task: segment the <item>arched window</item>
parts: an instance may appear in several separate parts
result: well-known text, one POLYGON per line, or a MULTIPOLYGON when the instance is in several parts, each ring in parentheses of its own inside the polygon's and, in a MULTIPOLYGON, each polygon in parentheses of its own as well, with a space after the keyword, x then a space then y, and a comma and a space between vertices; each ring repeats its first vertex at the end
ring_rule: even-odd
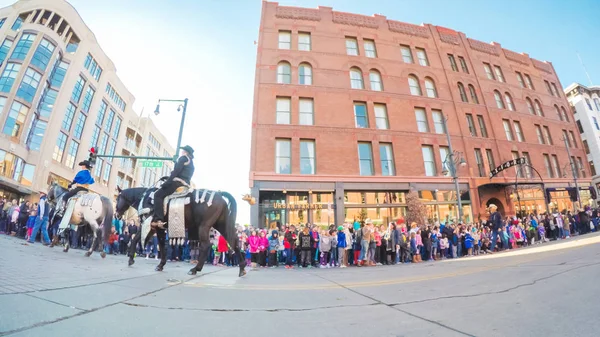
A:
POLYGON ((511 111, 515 111, 515 109, 513 101, 509 93, 507 92, 505 92, 505 99, 507 108, 511 111))
POLYGON ((353 89, 364 89, 363 79, 361 70, 358 68, 354 67, 350 69, 350 73, 351 87, 353 89))
POLYGON ((465 90, 464 85, 460 82, 458 82, 458 88, 462 102, 468 102, 468 99, 465 90))
POLYGON ((539 116, 544 116, 544 114, 540 104, 538 100, 537 99, 534 101, 534 105, 536 113, 539 116))
POLYGON ((312 85, 312 68, 310 64, 306 63, 301 63, 299 66, 298 70, 299 70, 298 74, 299 78, 298 79, 298 83, 302 85, 312 85))
POLYGON ((563 121, 563 117, 559 108, 557 105, 554 105, 554 107, 556 111, 557 115, 561 121, 563 121))
POLYGON ((475 89, 473 85, 469 84, 468 86, 470 93, 471 98, 474 103, 479 104, 478 97, 475 89))
POLYGON ((433 79, 429 78, 430 77, 425 77, 425 81, 426 95, 431 98, 435 98, 437 97, 437 93, 435 85, 433 79))
POLYGON ((413 95, 420 96, 423 94, 422 93, 418 78, 414 75, 413 76, 412 74, 408 76, 408 80, 410 91, 410 93, 413 95))
POLYGON ((563 117, 564 120, 568 122, 570 122, 569 117, 568 119, 568 115, 565 108, 561 106, 561 110, 563 117))
POLYGON ((528 110, 530 114, 534 115, 537 113, 535 113, 531 99, 528 96, 526 99, 526 103, 528 110))
POLYGON ((497 108, 501 109, 505 109, 504 103, 501 95, 499 91, 495 90, 494 93, 495 100, 497 105, 497 108))
POLYGON ((289 63, 284 61, 278 64, 277 71, 277 83, 284 84, 290 84, 291 82, 291 67, 289 63))
POLYGON ((372 69, 369 74, 370 84, 371 90, 376 91, 382 91, 383 87, 380 73, 376 70, 372 69))

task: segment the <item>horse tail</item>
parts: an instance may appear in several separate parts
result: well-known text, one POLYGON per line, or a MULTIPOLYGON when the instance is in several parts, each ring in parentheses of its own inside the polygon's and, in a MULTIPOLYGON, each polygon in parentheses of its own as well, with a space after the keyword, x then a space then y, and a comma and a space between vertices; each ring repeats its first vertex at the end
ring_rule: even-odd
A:
POLYGON ((228 206, 229 213, 226 219, 226 233, 228 242, 232 250, 238 243, 237 231, 236 227, 237 205, 235 198, 227 192, 221 192, 221 194, 229 200, 229 208, 228 206))
POLYGON ((112 226, 112 222, 114 214, 113 207, 111 201, 107 197, 101 196, 102 205, 103 205, 104 216, 102 224, 103 229, 103 233, 104 243, 108 243, 111 233, 112 226))

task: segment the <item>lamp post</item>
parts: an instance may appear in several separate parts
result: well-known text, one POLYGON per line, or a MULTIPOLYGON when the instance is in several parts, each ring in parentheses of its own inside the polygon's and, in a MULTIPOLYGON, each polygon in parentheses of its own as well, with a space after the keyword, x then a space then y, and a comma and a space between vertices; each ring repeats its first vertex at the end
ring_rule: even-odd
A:
POLYGON ((458 216, 458 220, 461 221, 463 216, 462 211, 462 206, 461 195, 458 180, 457 165, 460 165, 461 167, 466 166, 466 162, 461 152, 455 151, 453 150, 450 136, 447 124, 448 117, 443 115, 442 119, 444 130, 446 134, 448 144, 449 152, 443 162, 443 167, 442 174, 445 175, 450 173, 454 183, 457 196, 458 216))
POLYGON ((179 154, 179 149, 180 149, 186 113, 187 108, 188 98, 181 100, 163 99, 159 99, 156 108, 154 112, 157 117, 160 113, 160 102, 172 102, 183 103, 178 106, 177 111, 181 111, 182 109, 182 114, 179 132, 177 144, 173 158, 173 161, 176 162, 178 158, 179 154))
MULTIPOLYGON (((571 166, 571 171, 573 178, 576 190, 577 196, 577 200, 580 208, 582 207, 579 188, 578 186, 577 177, 579 173, 577 172, 580 171, 576 169, 576 164, 571 158, 569 148, 567 145, 567 150, 569 158, 569 163, 564 166, 562 170, 562 178, 567 178, 567 166, 571 166)), ((582 167, 581 169, 582 173, 584 170, 582 167)))

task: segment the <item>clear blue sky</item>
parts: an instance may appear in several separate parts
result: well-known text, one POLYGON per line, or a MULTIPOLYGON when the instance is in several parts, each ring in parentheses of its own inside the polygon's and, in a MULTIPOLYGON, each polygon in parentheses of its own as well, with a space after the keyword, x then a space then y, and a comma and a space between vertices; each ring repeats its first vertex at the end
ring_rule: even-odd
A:
MULTIPOLYGON (((115 63, 120 77, 137 99, 134 109, 152 112, 158 98, 190 98, 189 113, 184 135, 184 143, 190 143, 196 150, 196 176, 194 180, 197 186, 225 190, 239 197, 248 191, 249 153, 256 50, 261 6, 261 0, 106 0, 100 1, 70 0, 93 31, 103 49, 115 63)), ((417 24, 430 23, 462 31, 469 37, 488 42, 495 41, 514 51, 527 53, 532 57, 553 62, 563 85, 567 86, 574 81, 589 84, 576 55, 579 51, 593 80, 600 85, 600 64, 596 61, 600 52, 600 0, 575 0, 571 1, 547 0, 528 1, 440 0, 417 1, 397 0, 284 0, 279 4, 315 8, 320 5, 332 7, 336 10, 369 15, 379 13, 391 19, 417 24)), ((174 146, 176 142, 179 117, 174 107, 163 106, 161 115, 155 119, 174 146)), ((238 218, 241 223, 249 223, 249 206, 238 199, 238 218)), ((12 0, 0 0, 0 6, 12 5, 12 0)))

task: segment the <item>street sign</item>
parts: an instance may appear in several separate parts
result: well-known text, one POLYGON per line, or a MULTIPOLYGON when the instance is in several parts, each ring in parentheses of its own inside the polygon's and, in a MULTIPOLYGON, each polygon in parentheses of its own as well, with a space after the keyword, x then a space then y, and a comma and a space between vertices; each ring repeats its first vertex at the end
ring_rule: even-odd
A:
POLYGON ((147 168, 161 168, 163 167, 163 163, 162 161, 150 160, 138 160, 138 164, 142 167, 147 168))
POLYGON ((506 162, 494 169, 490 172, 489 177, 490 179, 494 177, 496 175, 504 170, 514 166, 519 165, 527 164, 527 160, 524 156, 520 158, 514 159, 506 162))

